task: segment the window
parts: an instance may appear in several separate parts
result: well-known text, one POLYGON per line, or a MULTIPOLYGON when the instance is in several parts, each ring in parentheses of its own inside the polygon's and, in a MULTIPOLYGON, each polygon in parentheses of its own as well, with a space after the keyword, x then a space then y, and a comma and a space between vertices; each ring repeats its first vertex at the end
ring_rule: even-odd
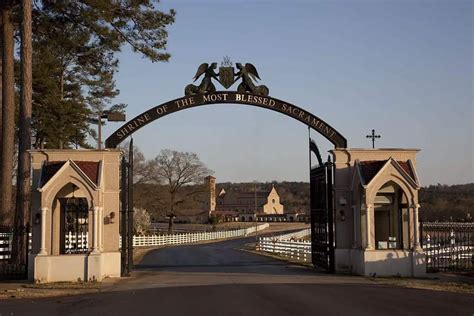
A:
POLYGON ((272 199, 272 203, 275 204, 275 199, 272 199))
POLYGON ((77 198, 74 197, 70 198, 60 198, 61 216, 60 224, 61 228, 60 243, 61 254, 67 254, 88 253, 88 209, 89 211, 88 203, 86 198, 77 198))

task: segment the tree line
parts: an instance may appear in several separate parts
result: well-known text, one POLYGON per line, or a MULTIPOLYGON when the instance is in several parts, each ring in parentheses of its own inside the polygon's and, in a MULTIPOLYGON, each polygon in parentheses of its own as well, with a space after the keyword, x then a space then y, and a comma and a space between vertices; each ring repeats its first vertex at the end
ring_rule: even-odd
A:
MULTIPOLYGON (((201 193, 207 194, 208 190, 203 183, 204 177, 208 175, 209 170, 207 168, 201 173, 196 175, 192 181, 182 185, 175 192, 174 202, 171 207, 169 185, 163 177, 157 177, 153 173, 156 168, 170 169, 171 164, 157 164, 157 160, 146 160, 141 151, 136 149, 135 158, 136 163, 134 171, 134 200, 135 206, 146 209, 150 214, 153 221, 159 221, 176 211, 197 210, 203 207, 203 199, 201 193)), ((474 183, 461 185, 432 185, 420 188, 419 192, 420 212, 420 221, 455 221, 460 222, 473 221, 474 197, 474 183)), ((309 212, 310 199, 309 182, 275 181, 261 183, 250 182, 242 183, 229 182, 217 183, 217 195, 222 187, 227 192, 253 192, 256 187, 258 191, 270 191, 274 185, 286 211, 309 212)))
POLYGON ((474 183, 469 184, 453 185, 443 185, 439 184, 421 188, 419 194, 419 198, 421 206, 420 211, 420 221, 465 221, 472 222, 474 215, 474 183))

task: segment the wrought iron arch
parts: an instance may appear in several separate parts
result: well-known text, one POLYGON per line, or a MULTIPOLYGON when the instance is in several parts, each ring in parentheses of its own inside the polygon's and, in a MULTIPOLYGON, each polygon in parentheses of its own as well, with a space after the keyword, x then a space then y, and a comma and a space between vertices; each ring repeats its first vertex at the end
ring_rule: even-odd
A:
POLYGON ((223 91, 218 92, 190 95, 186 96, 160 104, 137 116, 123 125, 107 138, 105 142, 107 148, 115 148, 130 135, 146 125, 169 114, 190 108, 204 105, 224 103, 255 106, 275 111, 284 114, 301 122, 318 132, 329 141, 337 148, 347 148, 347 139, 322 119, 299 107, 287 102, 267 96, 246 93, 223 91))

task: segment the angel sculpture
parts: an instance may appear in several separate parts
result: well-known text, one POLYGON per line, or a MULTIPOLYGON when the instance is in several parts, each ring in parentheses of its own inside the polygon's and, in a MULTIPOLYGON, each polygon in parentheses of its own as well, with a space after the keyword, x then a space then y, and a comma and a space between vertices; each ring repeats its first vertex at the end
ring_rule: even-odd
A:
POLYGON ((236 67, 240 70, 236 73, 236 79, 237 81, 240 77, 242 80, 237 89, 238 92, 245 93, 249 92, 255 94, 259 95, 268 96, 270 90, 264 85, 257 85, 252 81, 257 81, 257 79, 261 80, 258 74, 257 70, 253 64, 246 63, 244 67, 241 63, 236 63, 236 67))
POLYGON ((214 92, 217 90, 212 82, 213 78, 219 81, 218 76, 214 71, 217 67, 217 63, 212 63, 209 67, 209 63, 202 63, 199 67, 193 79, 196 81, 200 76, 204 74, 204 77, 199 86, 193 85, 195 84, 190 84, 185 87, 185 95, 201 94, 205 93, 214 92))

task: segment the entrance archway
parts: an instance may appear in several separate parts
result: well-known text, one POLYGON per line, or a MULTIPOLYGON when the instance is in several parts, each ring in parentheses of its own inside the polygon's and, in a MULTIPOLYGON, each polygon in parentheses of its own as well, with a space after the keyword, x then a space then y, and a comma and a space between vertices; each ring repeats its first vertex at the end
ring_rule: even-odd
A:
MULTIPOLYGON (((336 149, 343 149, 347 147, 347 141, 345 137, 326 122, 302 108, 285 101, 262 95, 248 93, 225 91, 188 95, 156 106, 141 114, 124 124, 105 140, 106 148, 115 148, 128 137, 146 125, 169 114, 190 108, 206 105, 227 103, 241 105, 248 105, 263 108, 281 113, 301 122, 320 134, 334 145, 336 149)), ((320 268, 330 272, 334 272, 334 240, 332 190, 332 178, 333 166, 330 162, 323 164, 316 144, 310 140, 310 158, 312 151, 318 157, 319 167, 310 171, 310 193, 311 201, 310 206, 312 237, 312 255, 314 264, 320 268), (317 173, 323 176, 313 176, 317 173)), ((133 193, 132 180, 133 160, 127 162, 123 159, 122 164, 122 227, 126 228, 127 233, 122 232, 122 245, 127 245, 122 251, 122 264, 124 276, 128 274, 132 266, 133 249, 131 236, 133 217, 133 193)), ((129 156, 133 158, 133 139, 130 143, 129 156)), ((241 216, 242 221, 253 221, 252 217, 241 216)))
POLYGON ((347 148, 347 142, 346 138, 325 121, 296 105, 270 97, 260 95, 227 91, 217 92, 187 96, 169 101, 154 107, 147 111, 142 113, 124 124, 107 138, 105 142, 106 148, 115 148, 128 137, 146 125, 169 114, 190 108, 204 105, 228 103, 242 105, 249 105, 267 109, 281 113, 293 118, 301 122, 319 133, 329 141, 337 148, 347 148))

